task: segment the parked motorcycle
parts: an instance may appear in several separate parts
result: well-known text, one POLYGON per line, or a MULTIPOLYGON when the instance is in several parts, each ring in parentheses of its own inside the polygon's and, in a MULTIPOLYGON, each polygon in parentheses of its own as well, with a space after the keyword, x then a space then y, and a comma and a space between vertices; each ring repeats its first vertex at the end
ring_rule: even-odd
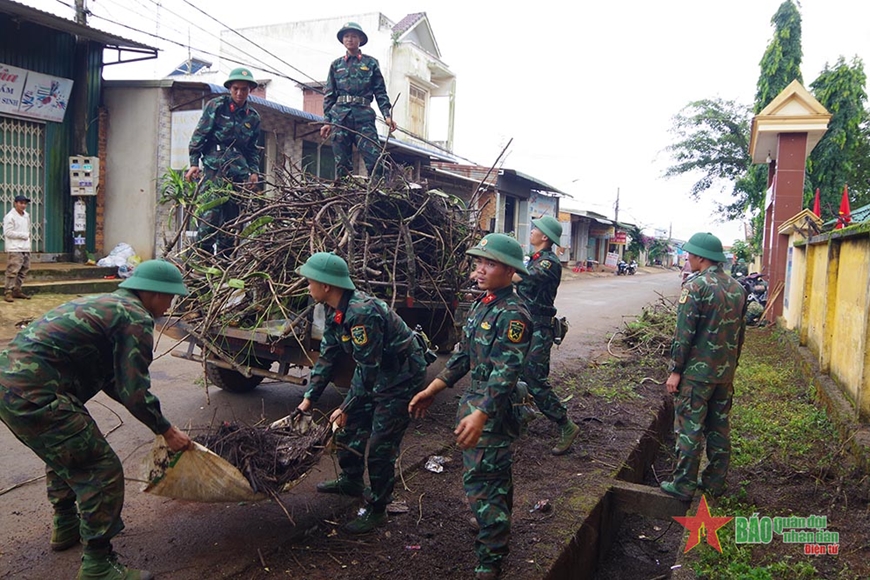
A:
POLYGON ((738 279, 738 281, 743 287, 747 294, 747 300, 746 321, 747 325, 754 325, 758 323, 767 304, 768 294, 768 283, 763 279, 763 275, 759 273, 753 273, 738 279))
POLYGON ((617 263, 617 268, 616 275, 627 275, 628 273, 628 269, 629 265, 625 261, 621 260, 617 263))
POLYGON ((626 266, 627 274, 629 275, 633 275, 636 273, 638 266, 637 261, 633 260, 626 266))

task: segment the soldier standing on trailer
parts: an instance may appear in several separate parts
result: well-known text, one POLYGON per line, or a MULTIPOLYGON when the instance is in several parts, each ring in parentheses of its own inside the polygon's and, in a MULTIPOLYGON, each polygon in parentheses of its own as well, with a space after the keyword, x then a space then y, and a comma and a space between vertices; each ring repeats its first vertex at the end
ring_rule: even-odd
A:
POLYGON ((327 124, 322 127, 320 133, 323 140, 332 135, 337 179, 352 174, 352 150, 355 142, 364 161, 370 178, 379 174, 382 170, 379 165, 376 172, 375 165, 380 154, 379 140, 375 123, 375 114, 370 105, 374 98, 391 133, 398 127, 391 117, 391 106, 385 83, 378 61, 372 57, 361 53, 360 48, 369 41, 359 24, 348 22, 339 30, 337 37, 347 50, 346 54, 333 62, 329 69, 323 106, 327 124))
MULTIPOLYGON (((203 193, 197 201, 201 204, 208 204, 221 196, 211 191, 227 184, 244 184, 255 186, 259 180, 260 151, 258 145, 260 134, 260 116, 248 103, 249 92, 259 86, 247 68, 235 68, 223 85, 229 90, 229 94, 216 97, 207 103, 189 144, 190 166, 184 177, 190 181, 198 178, 202 172, 199 166, 200 158, 205 169, 202 182, 203 193)), ((229 252, 233 246, 232 236, 218 231, 224 224, 238 217, 239 209, 235 201, 229 199, 222 204, 206 209, 198 214, 197 239, 200 247, 209 251, 216 242, 219 252, 229 252)))

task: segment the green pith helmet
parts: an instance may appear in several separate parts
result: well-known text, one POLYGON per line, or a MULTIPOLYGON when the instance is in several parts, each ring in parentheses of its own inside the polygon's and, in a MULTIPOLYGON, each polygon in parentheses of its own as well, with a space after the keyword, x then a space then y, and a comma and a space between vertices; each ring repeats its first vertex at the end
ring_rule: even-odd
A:
POLYGON ((301 266, 296 269, 295 273, 308 279, 332 286, 345 289, 354 290, 355 286, 349 276, 349 271, 348 266, 344 259, 334 253, 326 252, 320 252, 314 254, 301 266))
POLYGON ((354 22, 347 22, 339 31, 337 35, 338 41, 343 44, 343 37, 346 32, 350 31, 354 31, 358 33, 361 37, 360 42, 360 46, 364 46, 368 40, 367 35, 363 31, 360 25, 354 22))
POLYGON ((505 234, 499 233, 492 233, 484 237, 477 245, 466 252, 469 255, 487 258, 514 268, 519 272, 528 275, 528 271, 524 263, 522 246, 515 239, 505 234))
POLYGON ((683 245, 683 250, 694 255, 716 262, 726 262, 726 257, 723 252, 723 248, 720 240, 711 233, 699 233, 693 235, 688 242, 683 245))
POLYGON ((556 219, 551 216, 542 216, 542 217, 531 220, 533 226, 539 230, 552 242, 558 246, 562 233, 562 226, 556 219))
POLYGON ((239 68, 233 69, 224 84, 224 88, 229 88, 233 82, 238 81, 248 82, 252 90, 256 88, 258 85, 249 69, 240 66, 239 68))
POLYGON ((176 266, 166 260, 148 260, 135 267, 131 276, 118 285, 125 289, 147 291, 184 296, 188 295, 188 291, 183 282, 182 274, 176 266))

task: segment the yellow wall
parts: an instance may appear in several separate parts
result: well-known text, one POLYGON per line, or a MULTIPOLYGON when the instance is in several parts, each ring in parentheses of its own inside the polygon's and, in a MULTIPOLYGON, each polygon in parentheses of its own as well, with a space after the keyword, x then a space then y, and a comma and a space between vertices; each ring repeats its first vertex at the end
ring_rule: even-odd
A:
POLYGON ((870 238, 865 232, 834 236, 829 235, 818 237, 816 242, 792 249, 792 269, 789 293, 789 306, 784 312, 780 322, 788 328, 797 330, 801 342, 817 357, 821 371, 830 375, 857 408, 859 416, 864 420, 870 419, 870 310, 870 238))
POLYGON ((833 307, 833 322, 830 367, 830 375, 846 388, 853 401, 857 400, 863 369, 863 356, 855 356, 864 352, 864 338, 866 334, 866 319, 868 264, 870 244, 867 239, 841 244, 836 290, 837 300, 833 307))
POLYGON ((791 254, 791 267, 788 296, 785 297, 788 305, 784 307, 783 318, 787 329, 794 329, 799 326, 804 294, 804 287, 806 275, 806 256, 807 250, 805 246, 794 247, 790 245, 789 250, 791 254))

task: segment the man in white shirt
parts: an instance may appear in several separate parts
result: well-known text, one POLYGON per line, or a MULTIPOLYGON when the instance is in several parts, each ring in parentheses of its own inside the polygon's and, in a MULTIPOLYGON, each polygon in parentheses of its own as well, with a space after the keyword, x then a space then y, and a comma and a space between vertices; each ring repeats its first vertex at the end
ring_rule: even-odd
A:
POLYGON ((28 295, 24 294, 21 288, 30 267, 31 237, 31 221, 26 209, 30 199, 21 195, 16 195, 13 204, 13 208, 3 219, 3 229, 7 262, 5 281, 5 302, 14 302, 15 298, 30 299, 28 295))

